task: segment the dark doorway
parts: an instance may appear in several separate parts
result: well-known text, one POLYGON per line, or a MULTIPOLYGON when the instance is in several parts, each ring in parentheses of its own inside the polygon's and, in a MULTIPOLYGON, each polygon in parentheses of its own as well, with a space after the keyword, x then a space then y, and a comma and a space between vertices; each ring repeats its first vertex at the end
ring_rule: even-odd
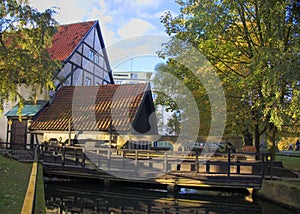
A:
POLYGON ((11 130, 11 139, 10 141, 12 150, 13 149, 24 149, 26 148, 27 136, 27 120, 24 120, 20 121, 16 119, 14 119, 13 121, 12 119, 11 130))

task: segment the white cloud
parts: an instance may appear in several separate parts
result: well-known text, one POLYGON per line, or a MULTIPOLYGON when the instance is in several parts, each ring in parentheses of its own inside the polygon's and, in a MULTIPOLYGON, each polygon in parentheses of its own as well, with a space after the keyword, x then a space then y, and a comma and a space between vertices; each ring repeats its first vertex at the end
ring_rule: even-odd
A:
POLYGON ((156 27, 150 23, 144 20, 135 18, 133 19, 132 19, 125 25, 118 30, 118 35, 123 39, 146 34, 150 34, 152 31, 156 29, 156 27))
MULTIPOLYGON (((115 32, 111 30, 105 25, 101 25, 101 30, 105 44, 106 47, 113 43, 117 42, 119 39, 117 37, 115 32)), ((101 24, 101 22, 99 23, 101 24)))
POLYGON ((57 6, 58 2, 59 1, 53 0, 46 0, 42 1, 38 0, 29 0, 30 5, 32 6, 40 11, 44 11, 46 9, 50 8, 52 6, 57 6))
POLYGON ((165 36, 149 35, 142 35, 144 36, 132 37, 127 39, 121 40, 109 46, 106 46, 109 54, 110 61, 112 68, 115 68, 129 59, 144 56, 142 57, 148 56, 157 57, 157 51, 161 50, 161 46, 164 42, 168 41, 169 38, 165 36))
POLYGON ((32 6, 36 8, 41 11, 43 11, 48 8, 54 7, 58 8, 57 12, 59 13, 54 16, 54 18, 60 23, 64 23, 62 24, 69 23, 78 22, 83 20, 86 14, 86 8, 79 6, 83 4, 79 0, 73 1, 75 0, 66 0, 62 1, 56 0, 42 0, 44 1, 38 0, 30 0, 32 6))
POLYGON ((145 8, 158 8, 162 2, 162 0, 130 0, 131 5, 136 7, 145 8))
MULTIPOLYGON (((81 0, 30 0, 32 6, 42 11, 53 6, 60 8, 54 17, 60 24, 64 24, 92 20, 99 20, 106 47, 121 40, 132 37, 151 34, 154 35, 161 34, 161 25, 158 18, 159 14, 158 11, 163 9, 167 3, 163 0, 113 0, 109 1, 105 0, 89 0, 85 2, 81 0)), ((141 47, 138 49, 147 49, 147 47, 141 47)))
POLYGON ((129 11, 131 11, 136 14, 139 15, 143 11, 157 9, 161 6, 164 1, 165 0, 113 0, 114 5, 118 7, 121 13, 122 12, 127 12, 129 15, 129 11))

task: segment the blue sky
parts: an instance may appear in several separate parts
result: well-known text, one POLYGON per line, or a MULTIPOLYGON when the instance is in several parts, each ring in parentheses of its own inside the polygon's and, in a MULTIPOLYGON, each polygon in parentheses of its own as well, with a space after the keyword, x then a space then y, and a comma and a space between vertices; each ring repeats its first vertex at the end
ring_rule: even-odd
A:
MULTIPOLYGON (((144 35, 167 36, 164 31, 164 28, 159 19, 166 11, 170 11, 175 15, 179 13, 179 5, 175 3, 175 0, 85 0, 30 0, 32 6, 42 11, 51 7, 57 7, 58 14, 54 18, 61 24, 65 24, 93 20, 99 20, 106 46, 107 47, 117 44, 137 36, 139 37, 144 35)), ((138 63, 143 58, 142 54, 138 55, 131 55, 131 60, 128 53, 125 58, 120 61, 118 64, 126 67, 126 65, 138 70, 148 70, 152 68, 155 63, 155 56, 151 57, 151 54, 146 56, 143 64, 138 63), (153 63, 150 62, 152 57, 153 63)), ((145 44, 144 46, 138 48, 145 48, 145 44)))

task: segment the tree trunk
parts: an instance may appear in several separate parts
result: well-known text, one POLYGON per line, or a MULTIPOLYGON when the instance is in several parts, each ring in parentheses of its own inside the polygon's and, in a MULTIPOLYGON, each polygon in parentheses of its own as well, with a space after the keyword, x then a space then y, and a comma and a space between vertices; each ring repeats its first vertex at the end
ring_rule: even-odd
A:
POLYGON ((259 156, 260 150, 260 138, 259 125, 257 125, 259 124, 255 125, 255 134, 254 132, 255 138, 255 142, 256 154, 257 152, 256 156, 256 159, 259 160, 260 158, 260 154, 259 156))
POLYGON ((277 128, 273 125, 275 124, 270 124, 268 128, 268 136, 270 144, 271 145, 269 151, 271 155, 272 160, 274 156, 275 158, 276 148, 276 138, 277 128))
POLYGON ((255 142, 255 147, 258 154, 260 151, 260 139, 259 126, 257 125, 255 125, 255 131, 254 136, 255 134, 255 140, 254 138, 255 142))
POLYGON ((249 133, 244 134, 244 141, 246 146, 253 146, 253 137, 252 133, 248 132, 249 133))

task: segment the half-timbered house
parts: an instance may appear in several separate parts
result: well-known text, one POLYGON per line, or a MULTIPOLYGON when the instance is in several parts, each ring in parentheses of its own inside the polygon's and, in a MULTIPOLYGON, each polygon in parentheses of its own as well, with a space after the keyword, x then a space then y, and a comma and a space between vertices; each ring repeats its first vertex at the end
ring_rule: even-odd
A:
MULTIPOLYGON (((100 27, 99 21, 87 21, 89 22, 76 23, 58 26, 57 31, 53 37, 52 42, 52 46, 48 48, 48 52, 53 60, 58 60, 62 63, 62 67, 53 78, 56 87, 56 91, 45 92, 38 97, 39 100, 48 100, 58 92, 62 86, 86 86, 113 84, 114 82, 100 27)), ((7 103, 4 107, 4 117, 0 118, 0 127, 4 130, 0 134, 0 141, 4 141, 6 138, 6 143, 13 143, 22 144, 29 143, 32 139, 27 131, 29 124, 34 116, 31 111, 29 114, 25 109, 32 109, 33 103, 31 102, 26 102, 22 114, 22 121, 19 121, 19 114, 14 110, 19 107, 13 103, 7 103)), ((25 99, 29 98, 31 90, 26 88, 21 87, 19 91, 25 99)), ((38 101, 39 103, 43 103, 42 101, 38 101)), ((35 111, 36 115, 39 111, 35 111)))
POLYGON ((111 70, 105 47, 103 38, 98 21, 91 21, 89 22, 77 23, 59 26, 57 31, 52 40, 52 45, 48 50, 49 53, 52 59, 59 60, 63 63, 63 67, 57 74, 55 78, 56 91, 62 86, 71 86, 94 85, 110 84, 113 83, 113 79, 111 70))

